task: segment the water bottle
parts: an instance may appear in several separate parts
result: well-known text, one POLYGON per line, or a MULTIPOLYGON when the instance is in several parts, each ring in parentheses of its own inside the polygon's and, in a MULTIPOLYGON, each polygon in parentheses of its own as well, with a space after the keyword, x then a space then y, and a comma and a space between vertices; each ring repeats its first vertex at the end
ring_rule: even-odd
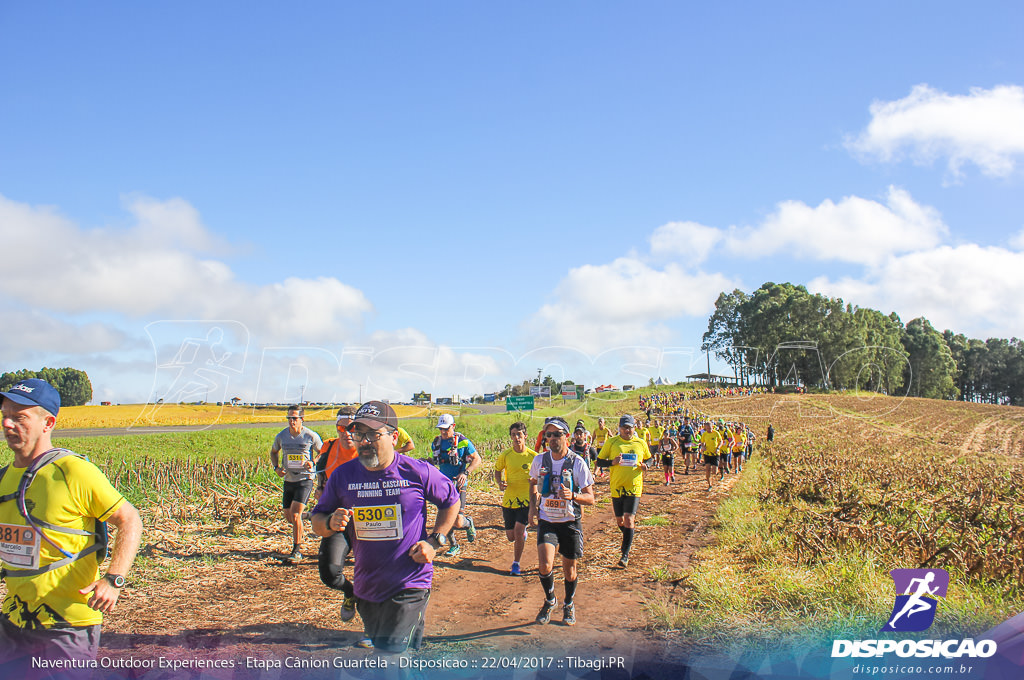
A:
POLYGON ((567 466, 563 468, 561 475, 562 479, 562 485, 572 490, 572 470, 567 466))

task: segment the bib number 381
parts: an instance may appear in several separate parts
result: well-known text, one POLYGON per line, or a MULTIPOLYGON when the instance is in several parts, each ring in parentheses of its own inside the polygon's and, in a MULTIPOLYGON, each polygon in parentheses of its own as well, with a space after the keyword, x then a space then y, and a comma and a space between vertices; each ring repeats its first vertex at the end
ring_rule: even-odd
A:
POLYGON ((0 524, 0 560, 12 567, 26 569, 34 569, 39 567, 40 551, 40 533, 30 527, 15 525, 0 524))

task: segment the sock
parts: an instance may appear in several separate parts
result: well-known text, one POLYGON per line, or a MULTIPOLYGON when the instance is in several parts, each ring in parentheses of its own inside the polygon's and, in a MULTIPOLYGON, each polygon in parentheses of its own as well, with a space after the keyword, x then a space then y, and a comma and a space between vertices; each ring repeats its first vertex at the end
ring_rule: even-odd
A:
POLYGON ((545 575, 540 575, 540 581, 545 593, 545 598, 548 602, 555 600, 554 587, 554 580, 553 571, 545 575))
POLYGON ((624 555, 628 555, 634 538, 635 528, 619 527, 623 534, 621 553, 624 555))
POLYGON ((572 604, 578 581, 578 579, 571 581, 564 581, 565 593, 565 604, 572 604))

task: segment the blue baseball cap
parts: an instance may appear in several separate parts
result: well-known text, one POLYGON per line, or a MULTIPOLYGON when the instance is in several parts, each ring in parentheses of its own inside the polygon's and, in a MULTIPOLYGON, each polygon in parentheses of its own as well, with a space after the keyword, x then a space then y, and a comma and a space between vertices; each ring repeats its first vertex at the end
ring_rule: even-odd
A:
POLYGON ((3 398, 25 406, 39 406, 56 417, 60 408, 61 399, 57 390, 46 381, 41 379, 25 379, 12 386, 8 391, 0 393, 3 398))

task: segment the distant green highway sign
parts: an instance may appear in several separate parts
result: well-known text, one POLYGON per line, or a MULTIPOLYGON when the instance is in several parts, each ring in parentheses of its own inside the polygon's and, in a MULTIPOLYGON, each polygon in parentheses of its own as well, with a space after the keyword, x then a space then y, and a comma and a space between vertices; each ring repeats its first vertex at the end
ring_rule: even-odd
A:
POLYGON ((506 411, 521 411, 534 410, 534 396, 510 396, 506 398, 506 411))

